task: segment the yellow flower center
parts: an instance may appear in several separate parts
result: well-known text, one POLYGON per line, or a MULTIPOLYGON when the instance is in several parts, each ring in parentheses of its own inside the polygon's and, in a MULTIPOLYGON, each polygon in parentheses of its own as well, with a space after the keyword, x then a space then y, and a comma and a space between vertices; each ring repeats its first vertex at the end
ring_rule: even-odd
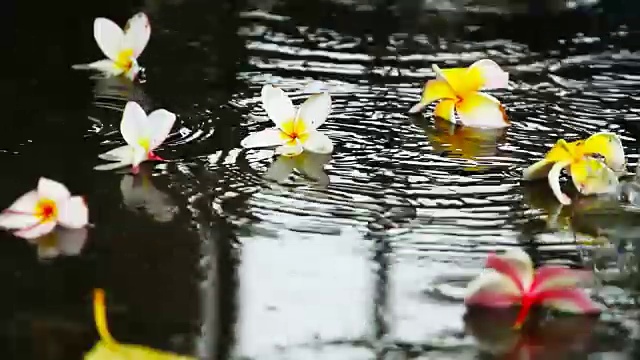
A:
POLYGON ((281 132, 280 134, 281 138, 287 141, 287 145, 293 146, 298 139, 302 144, 307 140, 309 136, 305 123, 300 119, 292 119, 285 122, 281 125, 281 132))
POLYGON ((133 49, 126 49, 119 52, 115 61, 116 66, 126 72, 130 70, 133 64, 132 58, 133 54, 133 49))
POLYGON ((58 216, 58 210, 55 201, 48 199, 40 199, 36 205, 35 214, 39 219, 41 223, 51 221, 55 221, 58 216))
POLYGON ((149 152, 150 144, 150 139, 148 138, 142 138, 138 140, 138 144, 146 151, 144 152, 149 152))

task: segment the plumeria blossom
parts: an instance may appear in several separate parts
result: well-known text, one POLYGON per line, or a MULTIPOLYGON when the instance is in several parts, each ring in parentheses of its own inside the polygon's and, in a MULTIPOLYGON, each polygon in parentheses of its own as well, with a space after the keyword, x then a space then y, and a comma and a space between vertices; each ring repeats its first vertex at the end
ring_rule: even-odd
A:
POLYGON ((277 146, 275 150, 278 155, 295 156, 306 150, 310 152, 324 154, 333 152, 333 143, 327 136, 316 130, 320 126, 325 122, 331 110, 331 97, 327 92, 310 96, 297 110, 289 98, 282 90, 266 84, 261 91, 263 106, 269 118, 275 123, 276 127, 263 130, 257 133, 251 134, 241 141, 241 146, 248 148, 270 147, 277 146))
POLYGON ((122 344, 118 342, 113 338, 108 329, 105 302, 105 293, 101 288, 94 290, 94 318, 97 330, 101 340, 84 356, 84 360, 103 360, 126 359, 149 360, 195 360, 194 357, 180 355, 133 344, 122 344))
POLYGON ((591 277, 591 272, 550 265, 541 267, 534 271, 532 260, 526 252, 519 248, 514 248, 500 255, 490 254, 486 263, 484 272, 468 284, 465 304, 469 306, 480 306, 492 308, 506 308, 520 304, 520 310, 517 317, 515 327, 519 328, 524 322, 533 306, 544 306, 571 313, 599 313, 600 309, 578 285, 591 277))
POLYGON ((73 68, 83 70, 88 69, 100 71, 107 76, 117 76, 123 74, 132 81, 140 71, 140 69, 137 59, 145 48, 150 38, 151 29, 148 18, 144 13, 140 12, 131 17, 125 26, 124 31, 114 22, 106 18, 96 18, 94 21, 94 38, 107 59, 101 60, 88 64, 84 64, 74 65, 73 68))
POLYGON ((53 180, 41 177, 38 182, 37 189, 28 192, 19 198, 7 209, 0 213, 0 227, 12 230, 14 235, 27 239, 34 239, 45 235, 53 231, 57 225, 72 229, 80 229, 88 224, 88 208, 82 196, 71 196, 70 192, 64 185, 53 180))
POLYGON ((560 203, 567 205, 571 204, 571 199, 561 191, 559 180, 562 169, 568 168, 575 188, 584 195, 609 193, 617 191, 619 185, 618 176, 624 173, 626 165, 624 151, 621 141, 616 134, 604 132, 594 134, 585 140, 567 142, 562 139, 558 140, 545 156, 546 157, 523 170, 523 180, 533 180, 547 177, 551 188, 560 203))
POLYGON ((144 110, 135 102, 130 101, 126 105, 123 114, 120 126, 120 130, 123 137, 127 144, 107 152, 99 155, 99 158, 106 160, 116 162, 93 167, 97 170, 111 170, 131 165, 133 174, 138 173, 140 164, 146 160, 156 160, 160 161, 165 160, 152 152, 167 138, 176 119, 176 115, 164 109, 159 109, 154 111, 147 116, 144 110))
POLYGON ((425 85, 420 102, 410 108, 409 113, 419 113, 428 105, 434 102, 439 101, 435 108, 434 116, 456 123, 456 115, 462 124, 469 127, 492 128, 501 128, 509 126, 509 122, 503 107, 497 99, 480 91, 485 90, 504 88, 508 87, 508 73, 502 70, 497 63, 486 58, 475 62, 467 68, 460 68, 440 69, 435 63, 432 67, 437 79, 429 80, 425 85))

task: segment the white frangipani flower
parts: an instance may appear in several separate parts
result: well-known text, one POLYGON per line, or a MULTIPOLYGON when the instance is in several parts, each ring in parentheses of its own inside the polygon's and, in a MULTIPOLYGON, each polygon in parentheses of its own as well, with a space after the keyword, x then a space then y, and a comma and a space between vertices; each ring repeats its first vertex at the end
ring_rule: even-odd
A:
POLYGON ((149 41, 151 30, 148 18, 144 13, 140 12, 131 17, 125 26, 124 31, 114 22, 106 18, 96 18, 94 21, 94 38, 107 59, 97 61, 87 64, 80 64, 71 66, 75 69, 86 70, 96 70, 101 72, 107 76, 116 76, 123 74, 132 81, 140 71, 140 67, 137 60, 149 41))
POLYGON ((114 163, 95 166, 94 170, 111 170, 131 165, 132 167, 132 173, 136 174, 139 170, 139 165, 146 160, 165 160, 152 152, 167 138, 176 119, 176 115, 164 109, 159 109, 154 111, 147 116, 144 110, 135 102, 130 101, 126 105, 124 110, 120 128, 123 137, 127 145, 120 147, 99 155, 99 158, 116 162, 114 163))
POLYGON ((327 92, 310 96, 297 110, 289 98, 282 90, 271 85, 265 85, 262 90, 262 102, 269 118, 275 123, 276 127, 267 129, 250 135, 241 141, 241 146, 248 148, 279 146, 275 150, 278 155, 295 156, 306 150, 314 153, 325 154, 333 152, 333 144, 329 137, 316 130, 321 125, 325 122, 331 110, 331 97, 327 92))

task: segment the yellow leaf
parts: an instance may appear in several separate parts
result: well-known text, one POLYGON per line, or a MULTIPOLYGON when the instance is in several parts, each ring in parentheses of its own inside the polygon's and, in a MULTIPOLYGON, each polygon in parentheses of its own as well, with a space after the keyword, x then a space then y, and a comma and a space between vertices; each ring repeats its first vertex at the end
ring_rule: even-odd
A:
POLYGON ((101 339, 84 357, 85 360, 197 360, 193 357, 185 356, 133 344, 120 344, 109 334, 106 318, 105 296, 103 289, 96 289, 94 292, 94 317, 97 329, 101 339))

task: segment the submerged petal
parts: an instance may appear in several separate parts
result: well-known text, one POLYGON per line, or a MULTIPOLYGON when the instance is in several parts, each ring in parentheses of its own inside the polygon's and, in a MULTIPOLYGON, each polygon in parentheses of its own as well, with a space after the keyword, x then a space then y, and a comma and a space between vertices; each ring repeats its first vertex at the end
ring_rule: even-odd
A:
POLYGON ((563 168, 564 168, 571 163, 568 161, 555 162, 548 174, 548 179, 550 187, 556 197, 561 204, 566 205, 571 204, 571 200, 567 195, 562 192, 560 184, 560 174, 563 168))
POLYGON ((280 88, 276 88, 269 84, 263 87, 261 93, 263 106, 269 118, 279 127, 281 123, 294 119, 296 115, 296 111, 291 100, 289 98, 280 88))
POLYGON ((480 83, 479 89, 487 89, 485 90, 493 89, 506 88, 508 85, 509 74, 501 69, 499 65, 495 61, 488 59, 482 59, 474 63, 469 67, 467 75, 473 80, 479 77, 480 83))
POLYGON ((315 130, 325 122, 331 110, 331 98, 329 94, 325 92, 326 93, 316 94, 311 96, 301 105, 297 115, 297 121, 303 120, 308 130, 315 130))
POLYGON ((255 148, 276 146, 285 144, 288 140, 288 138, 280 129, 276 128, 269 128, 256 133, 251 134, 243 139, 240 144, 243 148, 255 148))
POLYGON ((596 194, 613 193, 617 191, 619 183, 617 175, 601 160, 585 156, 582 160, 572 163, 570 167, 570 171, 574 186, 581 193, 585 195, 596 194))
POLYGON ((456 110, 462 124, 466 126, 484 128, 501 128, 509 126, 506 116, 500 104, 495 102, 495 99, 487 96, 481 93, 471 93, 466 96, 461 101, 456 104, 456 110))
POLYGON ((275 149, 275 153, 279 155, 288 156, 293 157, 291 156, 296 156, 302 153, 304 149, 303 148, 298 142, 293 143, 295 144, 290 144, 282 145, 278 147, 275 149))
POLYGON ((444 99, 439 102, 436 106, 434 112, 435 116, 443 119, 449 121, 454 122, 456 121, 455 114, 455 101, 450 99, 444 99))
POLYGON ((508 250, 503 253, 498 255, 494 253, 490 254, 487 260, 486 265, 487 268, 492 269, 510 278, 518 287, 522 291, 528 290, 532 283, 533 282, 534 274, 533 264, 528 254, 520 248, 514 248, 508 250))
POLYGON ((601 308, 597 303, 593 302, 586 292, 579 288, 564 288, 562 289, 553 289, 542 291, 537 294, 537 298, 538 302, 545 306, 551 307, 564 312, 583 314, 591 314, 601 312, 601 308))
POLYGON ((625 171, 626 163, 624 149, 621 141, 617 134, 606 132, 600 132, 591 136, 585 140, 583 149, 586 154, 599 154, 603 156, 607 165, 617 173, 625 171))
POLYGON ((303 143, 304 149, 311 152, 321 154, 327 154, 333 152, 333 144, 330 138, 322 133, 318 131, 310 131, 306 139, 303 143))
POLYGON ((94 37, 99 47, 108 58, 112 60, 117 60, 118 55, 121 50, 124 37, 123 30, 115 23, 109 19, 100 17, 94 20, 94 37))

